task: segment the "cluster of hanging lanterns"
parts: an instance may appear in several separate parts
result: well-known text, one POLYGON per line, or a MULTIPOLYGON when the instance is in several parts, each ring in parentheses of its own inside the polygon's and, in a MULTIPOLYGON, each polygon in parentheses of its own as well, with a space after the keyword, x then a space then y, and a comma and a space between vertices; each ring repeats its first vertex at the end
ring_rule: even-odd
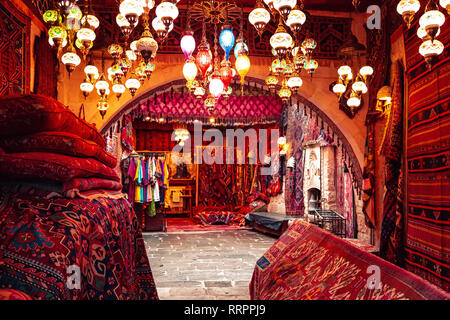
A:
POLYGON ((49 43, 57 52, 57 56, 65 66, 70 75, 81 62, 82 58, 85 59, 93 45, 96 35, 95 31, 99 26, 99 21, 90 11, 89 0, 85 0, 84 13, 77 4, 77 0, 56 0, 57 8, 46 11, 43 15, 43 21, 50 26, 48 32, 49 43), (81 56, 77 53, 77 49, 81 56))
POLYGON ((190 138, 190 134, 186 127, 182 125, 178 124, 178 125, 175 129, 174 127, 174 132, 175 140, 181 147, 184 146, 185 142, 186 141, 190 138))
POLYGON ((183 68, 183 75, 187 81, 186 85, 190 92, 199 99, 205 97, 204 104, 208 111, 212 113, 217 102, 221 97, 227 98, 231 95, 232 91, 230 84, 234 76, 238 74, 240 75, 242 86, 251 64, 248 55, 248 48, 244 41, 242 21, 241 19, 241 31, 237 40, 228 19, 228 15, 225 11, 225 22, 223 23, 219 37, 217 39, 217 24, 214 24, 215 31, 214 52, 211 49, 211 47, 206 38, 206 24, 204 20, 203 25, 202 39, 197 48, 190 24, 190 17, 189 6, 190 2, 188 2, 188 7, 187 28, 180 42, 181 48, 185 56, 185 62, 183 68), (233 68, 230 58, 233 47, 236 60, 233 68), (223 50, 223 58, 221 61, 218 49, 218 43, 223 50), (196 48, 198 52, 194 55, 196 48))
MULTIPOLYGON (((425 8, 425 10, 419 21, 419 26, 417 30, 417 35, 423 42, 419 48, 419 52, 424 58, 429 68, 432 67, 434 59, 444 51, 444 45, 435 38, 440 35, 440 28, 445 22, 445 16, 439 9, 438 0, 429 0, 425 8)), ((403 18, 408 28, 410 28, 415 15, 420 9, 420 2, 417 0, 401 0, 397 6, 397 11, 403 18)), ((440 5, 450 13, 450 0, 439 0, 440 5)))
POLYGON ((275 57, 269 69, 270 73, 266 79, 266 84, 273 93, 280 82, 282 84, 278 94, 283 101, 287 101, 291 97, 292 93, 296 94, 303 83, 300 75, 303 68, 311 77, 318 66, 318 62, 312 58, 313 51, 317 46, 317 42, 312 38, 307 35, 305 39, 300 43, 298 34, 306 21, 306 14, 302 11, 304 7, 302 0, 297 3, 297 0, 264 0, 265 6, 261 0, 257 0, 256 7, 249 13, 249 21, 253 26, 261 37, 266 26, 269 22, 272 14, 275 20, 279 14, 278 26, 275 32, 270 39, 270 44, 272 48, 272 52, 275 57), (286 25, 291 32, 287 31, 286 25))
POLYGON ((107 99, 112 90, 118 100, 127 89, 133 97, 137 91, 151 76, 156 67, 153 61, 156 56, 159 45, 151 33, 149 20, 150 18, 150 11, 155 8, 155 16, 152 21, 151 25, 159 41, 164 41, 173 28, 173 22, 178 16, 179 12, 176 6, 177 1, 162 1, 159 5, 155 7, 155 0, 123 0, 120 4, 119 9, 120 13, 116 17, 116 22, 120 29, 125 39, 125 44, 123 45, 116 43, 111 44, 108 48, 108 52, 113 59, 113 63, 107 70, 107 77, 104 72, 100 75, 97 67, 90 60, 84 69, 86 77, 80 88, 86 98, 95 88, 100 98, 97 107, 103 118, 109 106, 107 99), (139 38, 128 44, 129 37, 140 21, 144 29, 139 38))
POLYGON ((349 64, 356 58, 358 58, 358 62, 361 56, 365 55, 366 50, 365 46, 359 43, 354 35, 352 34, 343 45, 339 48, 338 53, 339 56, 344 58, 346 62, 338 68, 337 72, 339 76, 337 81, 332 84, 332 91, 336 94, 340 101, 349 90, 350 94, 346 102, 347 105, 354 114, 361 105, 362 96, 368 92, 368 81, 374 72, 373 68, 369 65, 365 65, 359 68, 359 70, 356 75, 349 64))

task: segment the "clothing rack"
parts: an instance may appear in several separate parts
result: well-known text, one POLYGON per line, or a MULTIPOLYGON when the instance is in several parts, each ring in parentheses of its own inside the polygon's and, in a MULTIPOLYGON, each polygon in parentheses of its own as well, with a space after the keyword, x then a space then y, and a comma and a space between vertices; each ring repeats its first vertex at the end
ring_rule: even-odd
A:
MULTIPOLYGON (((154 151, 142 150, 140 151, 135 151, 135 154, 131 154, 130 157, 136 157, 134 158, 149 156, 164 157, 165 160, 167 160, 167 151, 154 151)), ((167 220, 166 209, 164 203, 163 203, 159 212, 162 216, 162 223, 161 227, 163 232, 167 232, 167 220)), ((156 219, 156 216, 151 218, 152 219, 156 219)), ((157 231, 156 228, 155 230, 151 230, 153 231, 157 231)))
MULTIPOLYGON (((137 151, 135 152, 139 155, 145 155, 158 156, 162 156, 166 157, 167 153, 170 153, 167 151, 137 151)), ((135 154, 134 156, 136 156, 135 154)))

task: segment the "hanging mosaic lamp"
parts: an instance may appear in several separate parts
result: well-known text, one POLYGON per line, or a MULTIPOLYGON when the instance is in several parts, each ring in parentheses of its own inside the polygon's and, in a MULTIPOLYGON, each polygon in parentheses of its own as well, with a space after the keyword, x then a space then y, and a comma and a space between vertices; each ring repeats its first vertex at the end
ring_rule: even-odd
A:
POLYGON ((94 85, 93 85, 88 77, 86 77, 84 81, 80 84, 80 89, 82 92, 85 99, 89 96, 90 92, 92 92, 94 89, 94 85))
POLYGON ((133 29, 131 26, 131 25, 127 19, 123 15, 119 13, 116 17, 116 22, 125 38, 128 39, 128 38, 131 33, 133 29))
POLYGON ((227 60, 223 60, 221 64, 221 66, 219 70, 220 77, 223 83, 225 88, 227 88, 231 82, 233 75, 231 64, 232 63, 227 60))
POLYGON ((100 23, 99 19, 96 16, 89 14, 82 17, 81 22, 82 25, 85 25, 94 31, 99 27, 100 23))
POLYGON ((224 90, 224 85, 218 73, 214 73, 211 80, 209 83, 209 91, 212 97, 214 97, 216 100, 219 99, 224 90))
POLYGON ((67 10, 73 6, 74 6, 77 1, 78 0, 57 0, 56 3, 56 4, 60 9, 61 7, 62 12, 67 12, 67 10))
MULTIPOLYGON (((420 27, 420 25, 417 29, 417 35, 422 41, 431 40, 431 38, 426 31, 424 27, 420 27)), ((440 28, 434 37, 438 37, 440 34, 440 28)))
POLYGON ((434 59, 439 55, 443 53, 445 47, 444 46, 441 42, 437 40, 431 41, 432 40, 427 40, 422 43, 419 49, 419 53, 423 56, 427 64, 430 69, 432 68, 434 59))
POLYGON ((317 42, 312 38, 308 37, 302 42, 302 47, 305 51, 305 53, 309 59, 310 59, 314 50, 317 46, 317 42))
POLYGON ((59 16, 58 11, 54 10, 48 10, 44 12, 43 17, 44 22, 49 24, 52 25, 59 21, 61 21, 61 17, 59 16))
POLYGON ((134 72, 138 79, 143 85, 146 79, 147 78, 145 73, 140 66, 136 68, 135 68, 134 72))
POLYGON ((186 60, 190 58, 196 47, 196 41, 193 35, 194 34, 192 30, 190 25, 191 15, 190 4, 190 0, 188 0, 187 7, 187 23, 186 21, 187 26, 183 36, 181 39, 180 44, 181 49, 185 56, 186 60))
POLYGON ((231 86, 227 86, 229 87, 224 87, 224 92, 222 93, 222 97, 226 99, 230 97, 232 93, 233 90, 232 90, 231 86))
POLYGON ((225 25, 222 29, 222 30, 219 37, 219 41, 220 45, 225 52, 225 60, 229 60, 230 53, 235 43, 235 37, 230 25, 225 25))
POLYGON ((419 10, 420 8, 420 2, 417 0, 402 0, 398 3, 397 7, 397 11, 402 17, 408 28, 410 28, 415 15, 419 10))
POLYGON ((121 99, 120 98, 125 91, 126 91, 126 87, 119 81, 121 80, 115 80, 115 82, 112 87, 112 91, 116 94, 117 99, 121 99))
POLYGON ((243 54, 240 54, 236 60, 235 64, 236 70, 240 76, 241 81, 241 85, 245 84, 244 83, 244 79, 248 72, 249 72, 251 64, 250 60, 247 55, 243 54))
POLYGON ((287 18, 286 23, 294 34, 297 34, 301 29, 303 25, 306 21, 306 16, 304 12, 300 10, 297 7, 290 11, 290 12, 287 18))
POLYGON ((95 88, 97 89, 101 96, 103 96, 107 94, 108 93, 106 93, 109 88, 109 84, 105 79, 103 74, 102 74, 97 82, 96 81, 95 88))
POLYGON ((126 57, 120 60, 119 64, 124 75, 126 76, 128 72, 132 66, 132 61, 131 61, 126 57))
POLYGON ((65 25, 68 30, 78 31, 80 29, 81 25, 81 20, 83 15, 81 9, 76 5, 74 5, 69 8, 68 13, 65 20, 65 25))
POLYGON ((294 72, 290 78, 288 79, 287 83, 286 83, 290 90, 295 94, 297 94, 299 90, 303 83, 303 82, 298 73, 294 72))
POLYGON ((318 67, 319 65, 317 61, 315 60, 309 60, 305 65, 304 67, 310 75, 312 79, 313 75, 313 74, 318 67))
POLYGON ((294 7, 296 6, 297 2, 297 0, 274 0, 273 3, 274 8, 280 13, 284 20, 286 20, 287 19, 289 14, 294 7))
POLYGON ((301 68, 302 70, 304 66, 307 61, 307 57, 303 54, 302 54, 300 50, 299 50, 296 55, 295 55, 293 60, 295 69, 298 71, 296 72, 301 72, 301 68))
POLYGON ((277 29, 275 33, 270 39, 270 44, 277 54, 280 59, 284 58, 286 54, 288 49, 292 46, 293 42, 293 40, 290 34, 286 32, 286 30, 284 27, 280 18, 279 24, 277 29))
POLYGON ((200 99, 205 95, 206 91, 203 87, 199 86, 197 86, 194 90, 194 96, 198 99, 200 99))
POLYGON ((119 10, 121 15, 122 15, 127 19, 130 24, 131 28, 133 28, 134 29, 137 24, 139 18, 143 13, 144 11, 142 7, 137 0, 124 0, 120 5, 119 10))
POLYGON ((211 67, 212 63, 212 54, 210 50, 208 42, 205 40, 200 44, 196 57, 196 62, 197 66, 201 73, 203 80, 205 80, 206 73, 209 68, 211 67))
POLYGON ((100 114, 102 118, 103 119, 106 114, 107 111, 109 107, 109 105, 107 101, 105 99, 101 98, 97 104, 97 109, 98 109, 100 114))
POLYGON ((84 71, 86 75, 90 80, 92 82, 96 79, 98 79, 99 75, 98 68, 91 63, 89 63, 84 69, 84 71))
POLYGON ((138 89, 140 88, 141 84, 139 80, 137 79, 135 74, 133 72, 130 77, 125 83, 126 88, 128 89, 132 97, 134 97, 135 94, 138 89))
POLYGON ((108 46, 108 53, 112 56, 114 60, 116 60, 121 56, 123 52, 123 48, 118 44, 112 44, 108 46))
POLYGON ((208 111, 211 113, 214 111, 215 103, 216 105, 216 100, 210 94, 205 101, 204 104, 208 111))
POLYGON ((159 17, 155 17, 152 22, 152 26, 156 33, 159 39, 165 39, 169 32, 170 33, 173 29, 173 25, 172 23, 169 27, 169 30, 166 30, 166 28, 162 21, 159 17))
POLYGON ((445 17, 443 13, 439 11, 439 8, 436 2, 430 0, 427 5, 424 13, 421 17, 419 21, 420 27, 424 28, 431 40, 433 42, 440 28, 445 22, 445 17))
POLYGON ((265 8, 261 1, 262 0, 257 0, 255 8, 250 12, 248 17, 249 21, 255 28, 258 33, 259 36, 261 36, 267 24, 269 23, 270 19, 270 14, 265 8))
POLYGON ((179 11, 176 5, 169 1, 165 0, 164 0, 157 6, 156 11, 156 16, 159 17, 165 26, 167 31, 169 31, 170 25, 174 23, 173 22, 178 16, 179 15, 179 11))
POLYGON ((183 52, 187 61, 194 51, 196 47, 196 42, 192 32, 186 31, 180 42, 180 45, 183 52))
POLYGON ((146 65, 143 61, 141 64, 141 68, 144 72, 147 78, 147 80, 149 80, 156 67, 156 65, 154 63, 150 62, 149 61, 146 65))
POLYGON ((49 39, 49 43, 52 47, 54 46, 57 48, 58 52, 58 58, 61 51, 61 49, 66 46, 67 42, 67 31, 63 28, 59 26, 54 26, 49 29, 48 33, 49 39))
POLYGON ((272 72, 271 72, 267 78, 265 80, 266 85, 269 87, 270 92, 274 93, 275 91, 276 86, 278 83, 279 82, 278 77, 274 76, 272 72))
POLYGON ((283 67, 281 63, 280 59, 274 59, 272 62, 271 66, 271 70, 275 76, 279 76, 283 70, 283 67))
POLYGON ((77 40, 79 40, 80 41, 82 45, 82 49, 83 57, 86 58, 86 56, 89 50, 93 45, 93 41, 95 40, 96 36, 95 32, 91 29, 84 26, 77 32, 77 40))
POLYGON ((158 49, 158 44, 154 39, 147 25, 140 39, 137 41, 136 46, 137 51, 140 53, 146 63, 150 62, 149 61, 157 51, 158 49))
POLYGON ((113 78, 117 80, 121 80, 121 79, 124 75, 124 73, 120 64, 118 62, 111 67, 112 69, 113 78))
POLYGON ((238 40, 234 48, 234 54, 236 58, 236 60, 240 53, 247 54, 249 53, 249 49, 247 45, 244 41, 243 39, 239 40, 238 40))
POLYGON ((65 65, 66 69, 70 75, 81 62, 80 58, 75 51, 75 50, 72 45, 68 50, 61 58, 62 63, 65 65))
POLYGON ((183 70, 183 74, 185 78, 187 81, 191 81, 195 79, 197 75, 197 67, 193 58, 190 58, 184 65, 183 70))
POLYGON ((287 87, 286 81, 283 81, 282 87, 279 91, 278 94, 281 99, 283 102, 287 102, 289 98, 290 98, 292 94, 291 90, 287 87))

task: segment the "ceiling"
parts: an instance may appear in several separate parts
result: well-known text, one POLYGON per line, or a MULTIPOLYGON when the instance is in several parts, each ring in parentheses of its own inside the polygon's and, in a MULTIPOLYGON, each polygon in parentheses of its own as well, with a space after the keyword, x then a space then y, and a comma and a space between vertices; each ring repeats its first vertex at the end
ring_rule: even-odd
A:
MULTIPOLYGON (((354 11, 355 9, 352 3, 352 0, 303 0, 305 5, 305 10, 315 10, 338 11, 342 12, 343 11, 354 11)), ((102 11, 105 8, 118 7, 118 3, 120 3, 120 0, 90 0, 95 9, 102 11)), ((256 0, 211 0, 214 1, 224 2, 226 1, 231 2, 235 2, 238 7, 242 5, 247 8, 252 8, 256 5, 256 0)), ((381 2, 381 0, 359 0, 360 3, 358 7, 358 11, 363 12, 370 5, 376 4, 381 2)), ((177 5, 182 7, 188 4, 188 0, 181 0, 177 5)), ((199 2, 202 1, 212 1, 210 0, 190 0, 191 5, 195 1, 199 2)), ((161 1, 157 0, 155 1, 158 3, 161 1)))

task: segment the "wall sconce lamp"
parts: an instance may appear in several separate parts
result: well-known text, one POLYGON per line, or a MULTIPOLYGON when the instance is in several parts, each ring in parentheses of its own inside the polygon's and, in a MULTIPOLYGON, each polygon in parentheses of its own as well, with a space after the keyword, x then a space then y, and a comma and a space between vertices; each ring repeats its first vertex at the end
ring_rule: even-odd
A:
POLYGON ((378 114, 379 112, 381 117, 384 117, 386 113, 387 113, 389 108, 387 108, 391 105, 392 97, 392 88, 389 86, 384 86, 379 89, 377 93, 377 98, 376 111, 378 114))
POLYGON ((285 156, 287 153, 288 149, 288 145, 286 139, 286 137, 282 136, 283 137, 279 137, 278 142, 280 155, 283 156, 285 156))

